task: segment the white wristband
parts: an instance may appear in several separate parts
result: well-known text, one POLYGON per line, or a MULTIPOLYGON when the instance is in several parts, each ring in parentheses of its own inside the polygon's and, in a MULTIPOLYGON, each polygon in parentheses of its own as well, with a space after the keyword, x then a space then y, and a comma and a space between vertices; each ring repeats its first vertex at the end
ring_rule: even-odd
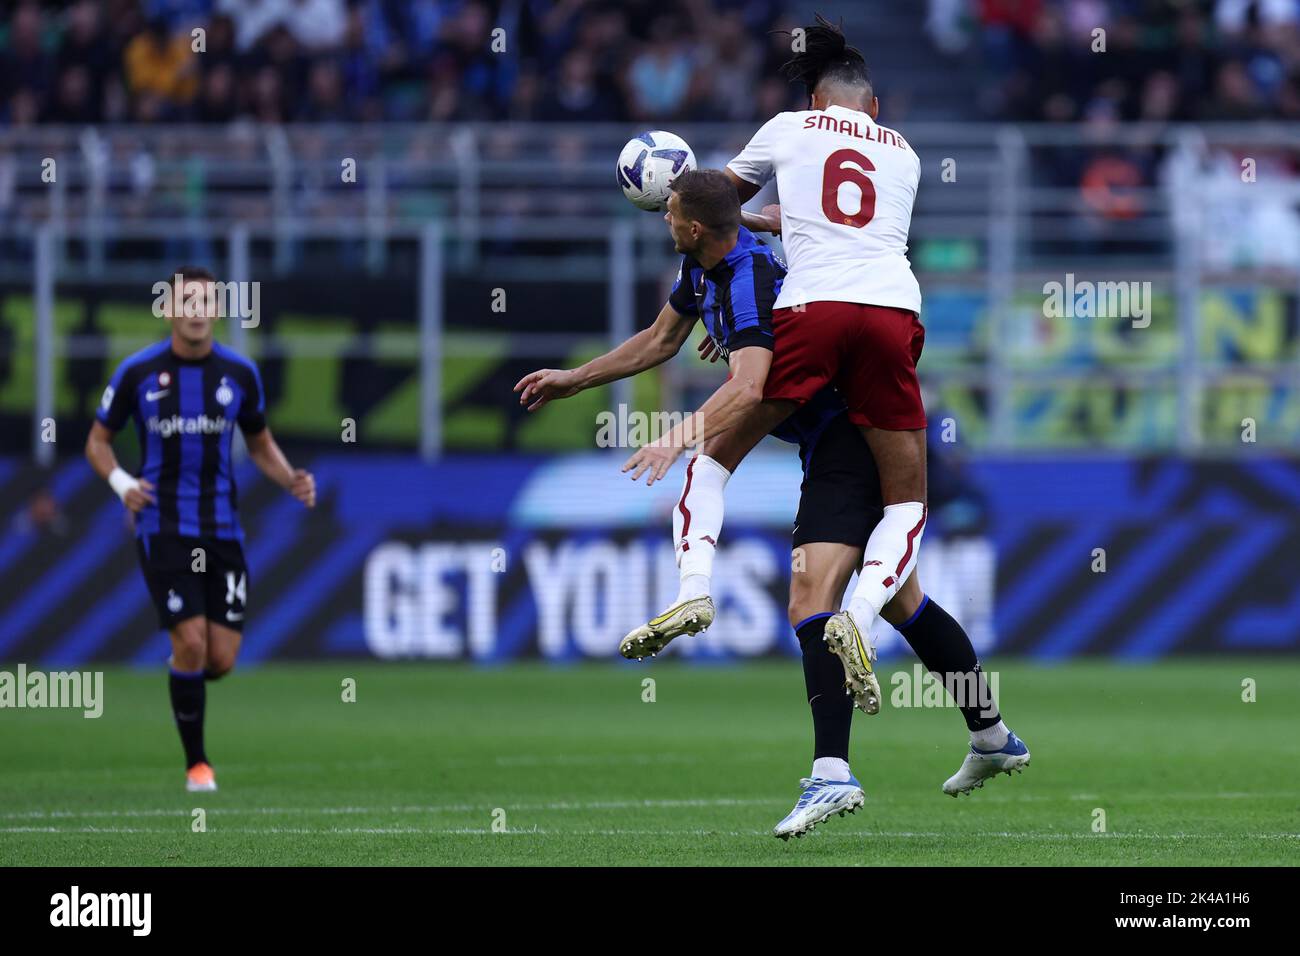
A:
POLYGON ((120 499, 124 499, 127 492, 139 486, 139 481, 120 467, 114 467, 107 480, 110 486, 120 499))

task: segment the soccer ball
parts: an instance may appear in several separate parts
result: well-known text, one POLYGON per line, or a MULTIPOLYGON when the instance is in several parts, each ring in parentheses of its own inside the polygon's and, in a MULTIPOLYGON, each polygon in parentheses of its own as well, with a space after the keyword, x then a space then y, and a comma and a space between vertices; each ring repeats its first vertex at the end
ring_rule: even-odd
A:
POLYGON ((623 147, 618 160, 617 171, 618 184, 629 201, 644 211, 666 211, 670 185, 682 172, 696 169, 696 161, 690 146, 680 137, 666 131, 647 131, 636 136, 623 147))

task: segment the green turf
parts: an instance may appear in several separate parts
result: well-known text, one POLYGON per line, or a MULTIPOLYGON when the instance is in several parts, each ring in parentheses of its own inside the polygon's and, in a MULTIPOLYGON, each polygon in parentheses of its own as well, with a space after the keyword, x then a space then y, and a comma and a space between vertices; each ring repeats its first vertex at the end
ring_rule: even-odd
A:
POLYGON ((938 788, 960 762, 967 738, 956 710, 885 708, 878 717, 854 716, 854 767, 868 794, 864 813, 830 820, 806 839, 782 844, 767 831, 790 808, 810 756, 810 724, 795 661, 722 668, 685 667, 671 662, 622 666, 474 668, 417 664, 327 664, 261 667, 209 686, 209 748, 222 788, 218 794, 186 794, 163 674, 111 669, 105 676, 105 713, 95 721, 67 711, 0 710, 0 864, 965 864, 1294 864, 1300 854, 1300 663, 1256 660, 1181 661, 1141 667, 1098 663, 1001 668, 1000 698, 1009 721, 1033 749, 1033 764, 1022 776, 1000 776, 972 797, 948 798, 938 788), (357 679, 357 703, 340 701, 343 678, 357 679), (192 808, 206 809, 207 832, 191 832, 192 808), (1241 681, 1256 679, 1258 702, 1241 701, 1241 681), (655 678, 655 703, 642 702, 644 677, 655 678), (1106 813, 1107 832, 1093 833, 1094 809, 1106 813), (506 832, 492 831, 496 808, 503 810, 506 832))

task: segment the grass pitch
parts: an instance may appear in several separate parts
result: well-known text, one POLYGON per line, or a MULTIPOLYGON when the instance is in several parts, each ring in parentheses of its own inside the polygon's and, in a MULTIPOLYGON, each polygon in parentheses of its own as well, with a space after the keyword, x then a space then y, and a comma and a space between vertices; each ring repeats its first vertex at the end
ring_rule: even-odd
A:
POLYGON ((71 711, 0 710, 0 865, 658 864, 791 865, 1295 864, 1300 852, 1300 662, 1218 659, 1134 667, 1105 663, 1000 666, 1000 699, 1009 724, 1030 744, 1034 762, 1022 776, 1000 776, 970 797, 947 798, 939 785, 962 761, 967 734, 955 709, 892 708, 890 683, 879 717, 854 716, 853 766, 868 795, 864 813, 828 821, 803 840, 782 843, 769 830, 790 809, 811 757, 811 726, 796 660, 717 668, 661 663, 479 669, 457 665, 339 663, 265 666, 208 686, 208 748, 222 789, 216 794, 186 794, 179 745, 168 710, 165 673, 115 669, 105 673, 105 711, 97 721, 71 711), (356 679, 357 702, 341 701, 343 678, 356 679), (1242 702, 1244 678, 1257 681, 1257 702, 1242 702), (655 678, 654 702, 643 701, 645 677, 655 678), (194 832, 194 809, 206 813, 206 832, 194 832), (1105 832, 1093 832, 1099 811, 1105 814, 1105 832))

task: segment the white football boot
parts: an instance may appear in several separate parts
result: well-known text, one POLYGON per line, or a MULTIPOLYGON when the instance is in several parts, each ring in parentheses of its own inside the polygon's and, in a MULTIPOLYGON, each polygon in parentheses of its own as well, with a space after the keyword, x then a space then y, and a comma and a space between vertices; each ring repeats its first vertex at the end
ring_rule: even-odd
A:
POLYGON ((1031 755, 1025 743, 1013 733, 1009 733, 1007 742, 1002 749, 994 751, 983 751, 972 745, 959 770, 942 785, 943 792, 955 797, 963 793, 969 794, 976 788, 982 788, 986 780, 1000 773, 1023 772, 1023 768, 1029 764, 1031 755))
POLYGON ((827 620, 824 631, 824 639, 829 649, 839 657, 844 668, 846 692, 853 696, 854 705, 865 713, 871 715, 877 714, 881 706, 882 691, 872 666, 876 656, 875 648, 864 639, 850 613, 846 610, 834 614, 827 620))
POLYGON ((858 780, 850 775, 849 781, 833 781, 818 777, 801 779, 802 792, 791 812, 774 827, 773 835, 783 840, 793 837, 800 838, 833 814, 853 813, 864 804, 865 794, 858 780))
POLYGON ((677 604, 625 636, 620 643, 619 652, 625 658, 639 660, 647 656, 655 656, 675 638, 684 634, 693 635, 709 627, 714 620, 715 610, 711 597, 707 596, 690 599, 677 604))

